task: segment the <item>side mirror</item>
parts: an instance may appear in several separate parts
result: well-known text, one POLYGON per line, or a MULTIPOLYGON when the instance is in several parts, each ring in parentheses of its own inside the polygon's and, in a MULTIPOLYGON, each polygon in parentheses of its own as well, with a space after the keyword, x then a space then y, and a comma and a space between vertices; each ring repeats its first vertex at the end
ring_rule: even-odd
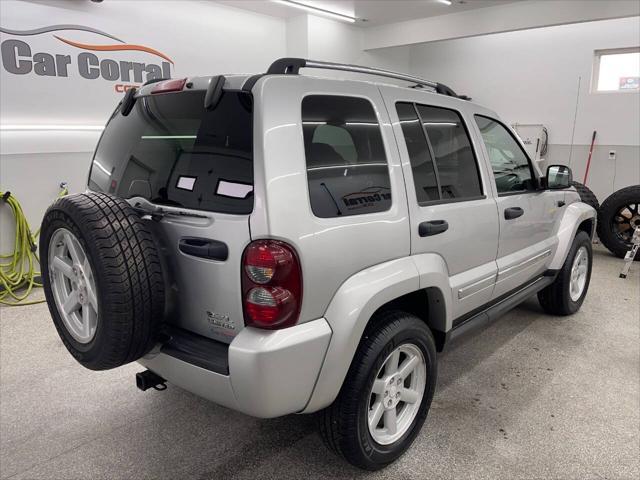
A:
POLYGON ((562 165, 552 165, 547 168, 546 181, 546 187, 549 189, 563 189, 567 188, 571 186, 572 178, 572 172, 570 167, 562 165))

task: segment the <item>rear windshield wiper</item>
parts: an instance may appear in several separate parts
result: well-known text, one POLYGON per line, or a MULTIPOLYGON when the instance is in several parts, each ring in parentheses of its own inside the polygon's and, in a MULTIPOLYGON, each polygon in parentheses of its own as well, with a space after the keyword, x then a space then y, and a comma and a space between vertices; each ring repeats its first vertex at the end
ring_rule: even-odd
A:
POLYGON ((206 215, 189 212, 169 210, 146 203, 144 204, 138 201, 132 207, 136 212, 144 216, 149 216, 152 220, 157 221, 167 216, 191 217, 194 218, 210 218, 206 215))

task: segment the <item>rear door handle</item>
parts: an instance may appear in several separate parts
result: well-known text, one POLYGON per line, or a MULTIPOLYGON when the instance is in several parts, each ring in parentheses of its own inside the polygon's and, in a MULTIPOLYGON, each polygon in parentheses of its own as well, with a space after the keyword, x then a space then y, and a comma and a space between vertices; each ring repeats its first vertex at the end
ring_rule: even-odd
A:
POLYGON ((215 260, 224 261, 228 259, 228 246, 223 242, 210 239, 194 237, 182 237, 179 242, 179 250, 188 255, 215 260))
POLYGON ((419 235, 422 237, 430 236, 438 234, 445 232, 448 228, 448 222, 444 220, 435 220, 433 221, 426 221, 419 224, 419 235))
POLYGON ((518 207, 509 207, 511 208, 506 208, 504 211, 504 216, 506 220, 514 219, 519 217, 523 215, 524 214, 524 210, 522 208, 518 207))

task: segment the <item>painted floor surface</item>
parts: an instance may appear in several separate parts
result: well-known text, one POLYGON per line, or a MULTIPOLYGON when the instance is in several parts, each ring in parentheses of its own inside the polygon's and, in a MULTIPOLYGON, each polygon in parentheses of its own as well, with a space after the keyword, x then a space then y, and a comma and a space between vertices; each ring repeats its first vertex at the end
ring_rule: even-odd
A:
POLYGON ((273 420, 257 420, 200 399, 171 385, 165 392, 136 390, 133 375, 143 369, 135 364, 106 372, 91 372, 77 364, 59 341, 45 305, 0 309, 0 477, 16 479, 178 479, 312 479, 321 478, 466 479, 636 479, 640 477, 640 263, 635 263, 628 279, 618 279, 622 261, 597 248, 591 288, 581 311, 572 317, 556 318, 542 314, 535 297, 477 334, 466 338, 440 357, 438 387, 427 422, 412 448, 398 462, 379 472, 361 472, 328 452, 315 432, 313 417, 295 415, 273 420))

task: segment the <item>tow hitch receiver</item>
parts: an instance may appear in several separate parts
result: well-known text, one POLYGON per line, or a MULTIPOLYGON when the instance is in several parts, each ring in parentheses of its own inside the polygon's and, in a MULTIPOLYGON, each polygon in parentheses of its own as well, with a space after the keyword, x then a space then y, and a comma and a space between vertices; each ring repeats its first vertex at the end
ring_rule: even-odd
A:
POLYGON ((166 384, 166 380, 153 372, 149 370, 145 370, 147 371, 136 373, 136 385, 140 390, 145 391, 150 388, 154 388, 156 390, 161 391, 167 388, 166 384))

